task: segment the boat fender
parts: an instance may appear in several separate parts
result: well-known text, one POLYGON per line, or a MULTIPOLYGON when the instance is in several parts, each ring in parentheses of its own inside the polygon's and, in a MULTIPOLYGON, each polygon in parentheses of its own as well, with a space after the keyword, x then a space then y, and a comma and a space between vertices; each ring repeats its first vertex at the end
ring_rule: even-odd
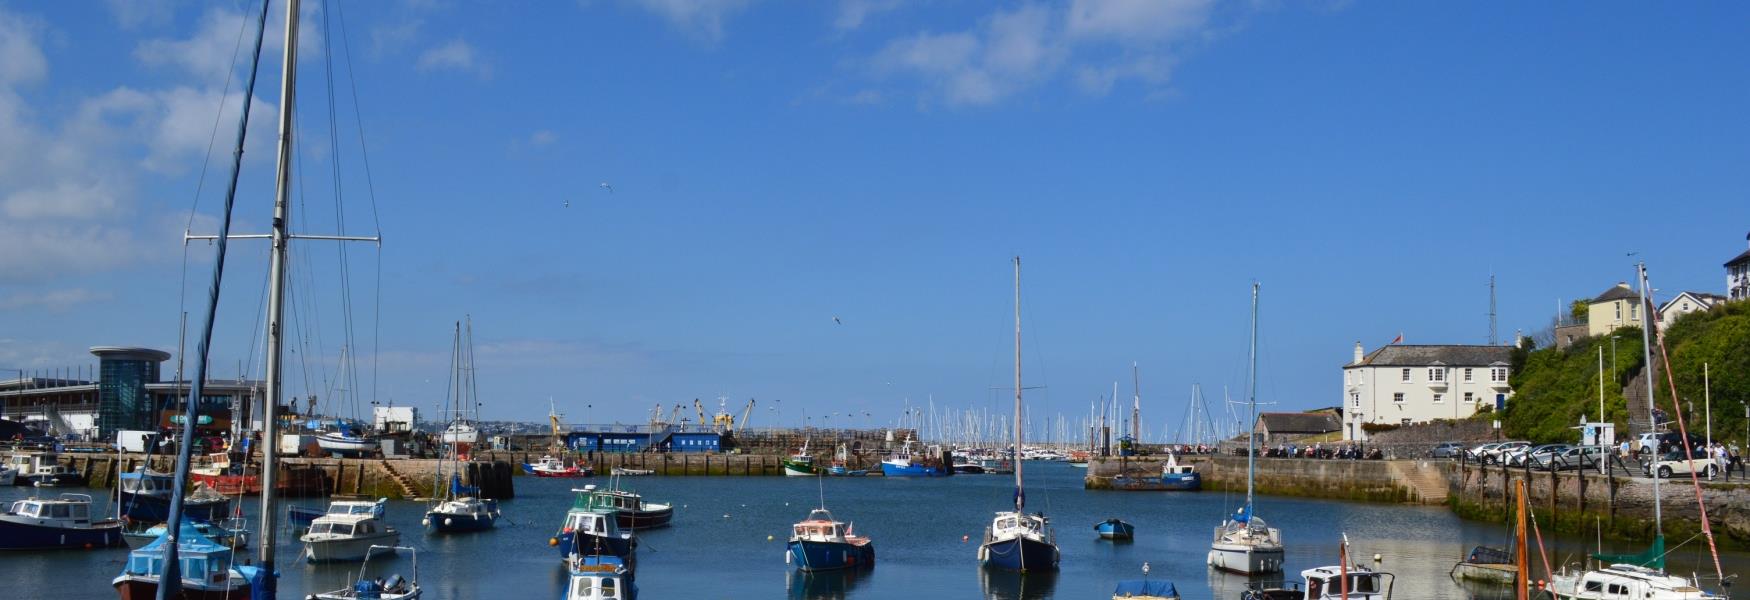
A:
POLYGON ((421 522, 423 526, 430 526, 431 524, 431 518, 427 517, 421 520, 421 522))
POLYGON ((792 564, 792 553, 787 551, 785 553, 785 559, 786 565, 792 564))
POLYGON ((443 523, 447 526, 453 524, 453 520, 450 518, 445 518, 443 523))

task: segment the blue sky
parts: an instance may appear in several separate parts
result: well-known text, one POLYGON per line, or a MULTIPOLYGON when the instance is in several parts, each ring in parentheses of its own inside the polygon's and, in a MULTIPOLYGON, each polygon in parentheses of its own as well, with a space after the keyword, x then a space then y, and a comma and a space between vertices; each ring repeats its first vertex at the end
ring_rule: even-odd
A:
MULTIPOLYGON (((1010 256, 1023 255, 1028 382, 1033 413, 1079 415, 1139 362, 1149 429, 1160 432, 1182 417, 1190 385, 1244 387, 1248 283, 1263 282, 1260 398, 1284 410, 1336 404, 1352 344, 1486 342, 1489 274, 1498 278, 1500 336, 1546 327, 1559 302, 1592 295, 1632 275, 1630 251, 1650 262, 1656 288, 1723 291, 1722 262, 1746 248, 1750 143, 1750 9, 1738 4, 1126 2, 1010 3, 859 1, 797 3, 679 0, 476 4, 430 0, 305 6, 299 101, 301 203, 295 230, 335 233, 338 178, 347 234, 383 233, 385 246, 347 249, 360 397, 433 408, 442 400, 453 322, 471 313, 485 417, 539 419, 552 396, 570 421, 642 420, 652 406, 723 396, 760 399, 755 425, 857 415, 856 424, 891 422, 907 403, 1002 408, 1011 355, 1010 256), (329 128, 328 63, 333 62, 338 129, 329 128), (371 177, 358 149, 362 121, 371 177)), ((180 309, 196 313, 208 275, 210 248, 179 244, 185 226, 211 232, 222 194, 242 69, 232 55, 251 3, 0 3, 0 242, 0 370, 89 364, 88 345, 128 343, 174 349, 180 309)), ((292 392, 331 395, 344 328, 339 250, 317 241, 301 247, 292 392)), ((256 361, 265 247, 238 241, 232 255, 213 359, 221 376, 256 361)), ((261 231, 269 218, 281 34, 270 33, 239 193, 237 231, 261 231)))

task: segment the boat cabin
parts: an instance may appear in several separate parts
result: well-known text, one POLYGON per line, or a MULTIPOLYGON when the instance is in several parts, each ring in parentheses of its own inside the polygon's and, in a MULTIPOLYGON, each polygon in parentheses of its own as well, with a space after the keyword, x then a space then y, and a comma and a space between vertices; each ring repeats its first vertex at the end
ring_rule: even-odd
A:
POLYGON ((834 521, 831 514, 823 509, 814 509, 809 515, 807 519, 793 525, 792 541, 801 540, 820 542, 844 542, 850 534, 848 529, 843 522, 834 521))
POLYGON ((26 477, 37 474, 63 474, 69 472, 67 468, 60 465, 58 461, 58 455, 51 452, 37 452, 25 454, 12 454, 7 464, 17 470, 17 476, 26 477))
POLYGON ((612 512, 594 509, 573 509, 567 514, 563 529, 568 532, 579 532, 586 535, 609 537, 615 537, 619 535, 617 524, 612 512))
POLYGON ((1048 520, 1041 514, 1030 514, 1011 512, 999 512, 995 518, 991 530, 991 535, 997 538, 1004 538, 1016 536, 1025 536, 1035 538, 1042 538, 1048 520))
MULTIPOLYGON (((184 526, 178 549, 178 557, 183 581, 196 587, 205 587, 227 583, 234 575, 232 550, 201 535, 194 528, 184 526)), ((164 546, 169 538, 160 535, 156 540, 138 549, 131 551, 123 575, 160 577, 164 569, 164 546)))
POLYGON ((1302 573, 1306 583, 1306 600, 1318 600, 1343 598, 1343 587, 1346 576, 1348 598, 1354 600, 1389 600, 1393 574, 1376 572, 1362 566, 1350 567, 1346 573, 1338 566, 1326 566, 1307 570, 1302 573))
POLYGON ((378 523, 376 519, 367 515, 363 516, 353 515, 333 515, 319 518, 313 522, 306 536, 327 536, 340 537, 373 535, 387 530, 386 526, 378 523))
POLYGON ((149 472, 142 469, 138 469, 132 472, 119 474, 119 484, 123 492, 153 496, 169 496, 174 488, 173 477, 169 475, 149 472))
POLYGON ((587 505, 591 508, 633 512, 641 509, 642 497, 635 493, 615 489, 599 490, 593 485, 589 485, 579 491, 587 495, 588 500, 587 505))
POLYGON ((34 519, 38 525, 53 524, 59 526, 88 525, 91 523, 90 515, 91 497, 84 494, 62 494, 58 499, 41 499, 37 498, 15 501, 7 511, 7 516, 18 518, 13 521, 34 519))
POLYGON ((357 501, 337 501, 331 502, 327 510, 327 515, 365 515, 379 518, 383 517, 384 500, 379 500, 375 502, 357 501))
POLYGON ((1586 572, 1576 586, 1577 598, 1715 598, 1681 577, 1674 576, 1655 570, 1628 564, 1615 564, 1607 568, 1586 572))
POLYGON ((625 577, 626 569, 618 560, 611 557, 591 557, 572 569, 566 600, 624 600, 632 597, 631 582, 625 577))

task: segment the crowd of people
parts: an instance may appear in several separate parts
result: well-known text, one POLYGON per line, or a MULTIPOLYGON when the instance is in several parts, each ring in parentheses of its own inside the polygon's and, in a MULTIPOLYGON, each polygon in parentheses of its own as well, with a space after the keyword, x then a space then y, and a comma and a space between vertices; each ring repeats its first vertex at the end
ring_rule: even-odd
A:
MULTIPOLYGON (((1378 447, 1369 448, 1355 443, 1325 445, 1321 443, 1302 445, 1290 443, 1283 443, 1256 449, 1260 456, 1274 458, 1336 459, 1347 460, 1380 460, 1386 457, 1378 447)), ((1235 448, 1233 454, 1240 456, 1246 456, 1246 448, 1235 448)))

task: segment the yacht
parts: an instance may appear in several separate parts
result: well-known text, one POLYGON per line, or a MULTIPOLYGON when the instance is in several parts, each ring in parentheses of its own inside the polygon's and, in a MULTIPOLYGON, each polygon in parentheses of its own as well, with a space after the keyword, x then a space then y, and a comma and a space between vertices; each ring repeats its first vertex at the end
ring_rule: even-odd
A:
MULTIPOLYGON (((1256 433, 1248 436, 1247 484, 1245 502, 1232 517, 1216 528, 1207 561, 1209 566, 1218 570, 1248 575, 1279 572, 1282 568, 1284 553, 1280 530, 1268 526, 1264 520, 1254 514, 1254 495, 1256 464, 1256 433)), ((1252 287, 1252 307, 1249 378, 1248 393, 1253 423, 1257 417, 1256 386, 1257 322, 1259 285, 1255 282, 1252 287)))
MULTIPOLYGON (((1012 511, 1000 511, 996 513, 991 525, 987 527, 977 556, 983 565, 1005 570, 1022 572, 1057 571, 1061 555, 1049 522, 1042 512, 1026 513, 1022 461, 1016 461, 1014 471, 1015 478, 1014 507, 1012 511)), ((1012 432, 1017 456, 1023 451, 1023 412, 1021 366, 1020 260, 1018 256, 1014 259, 1015 279, 1015 397, 1012 432)))
POLYGON ((1551 576, 1549 590, 1557 600, 1599 600, 1629 598, 1649 600, 1724 600, 1728 597, 1706 592, 1693 584, 1689 579, 1668 574, 1662 571, 1630 564, 1613 564, 1608 567, 1578 572, 1570 571, 1559 572, 1551 576))

